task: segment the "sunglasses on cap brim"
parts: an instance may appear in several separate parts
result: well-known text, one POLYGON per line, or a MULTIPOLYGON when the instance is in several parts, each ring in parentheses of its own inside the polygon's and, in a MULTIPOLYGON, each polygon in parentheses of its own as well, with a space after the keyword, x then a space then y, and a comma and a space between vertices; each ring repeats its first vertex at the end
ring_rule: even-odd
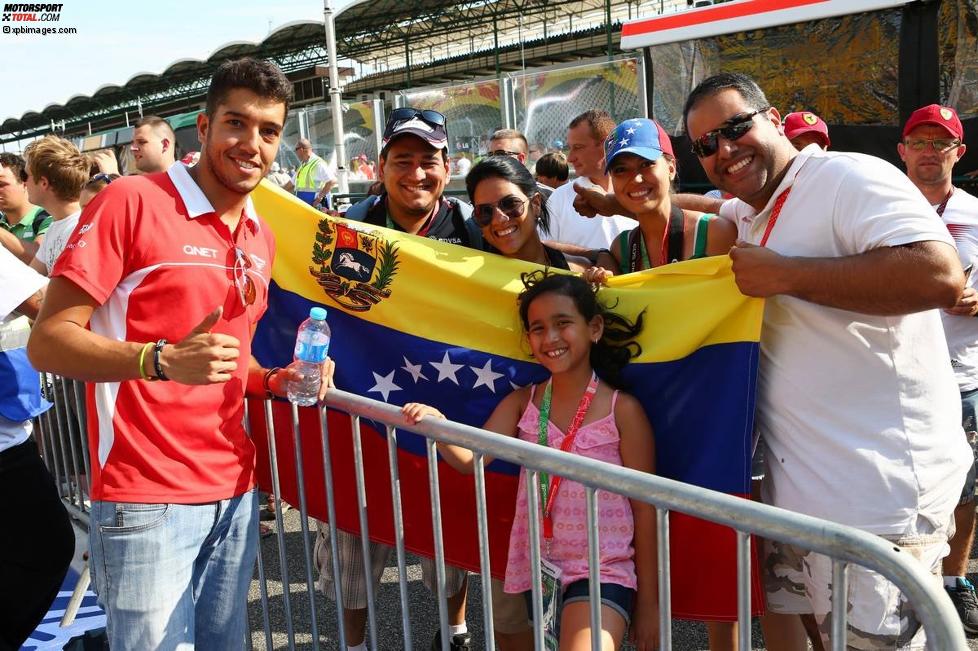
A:
POLYGON ((388 119, 384 134, 384 138, 389 138, 393 133, 394 128, 398 125, 416 118, 420 119, 432 126, 445 126, 446 122, 444 115, 434 110, 421 110, 410 107, 404 107, 393 110, 388 119))

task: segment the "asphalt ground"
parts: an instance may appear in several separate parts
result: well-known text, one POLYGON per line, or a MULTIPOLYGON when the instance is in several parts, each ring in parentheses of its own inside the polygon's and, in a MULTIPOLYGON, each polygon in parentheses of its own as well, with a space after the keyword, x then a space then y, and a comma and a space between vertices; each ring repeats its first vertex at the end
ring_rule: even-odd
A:
MULTIPOLYGON (((268 615, 272 649, 289 649, 289 635, 287 622, 291 621, 296 650, 314 650, 310 623, 311 611, 306 584, 306 575, 299 514, 295 508, 284 513, 286 562, 289 586, 290 618, 286 614, 277 536, 271 536, 262 540, 261 551, 268 592, 268 615)), ((379 592, 375 598, 378 647, 381 651, 399 651, 406 648, 401 623, 402 619, 397 575, 396 556, 392 553, 390 563, 383 575, 379 592)), ((417 559, 408 555, 408 593, 412 647, 421 651, 431 648, 432 639, 439 625, 436 598, 422 585, 420 566, 417 559)), ((315 610, 321 649, 339 649, 339 640, 336 609, 332 600, 317 591, 315 595, 315 610)), ((484 649, 481 581, 479 575, 470 573, 467 612, 467 623, 473 638, 473 649, 484 649)), ((708 649, 705 627, 700 623, 675 620, 673 624, 673 648, 677 651, 696 651, 708 649)), ((249 619, 254 649, 269 649, 263 625, 264 620, 259 581, 255 579, 249 597, 249 619)), ((753 649, 765 649, 759 624, 755 621, 752 633, 753 649)), ((973 582, 978 569, 978 562, 974 549, 969 569, 973 582)), ((969 649, 978 651, 978 639, 968 639, 969 649)), ((310 554, 315 530, 310 523, 310 554)), ((313 569, 313 582, 318 578, 313 569)))

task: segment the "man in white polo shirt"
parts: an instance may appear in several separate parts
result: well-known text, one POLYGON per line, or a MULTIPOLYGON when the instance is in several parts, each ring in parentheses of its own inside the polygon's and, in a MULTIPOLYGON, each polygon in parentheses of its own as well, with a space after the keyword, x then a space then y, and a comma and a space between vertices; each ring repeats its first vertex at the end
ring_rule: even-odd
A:
MULTIPOLYGON (((976 441, 976 408, 978 404, 978 317, 978 296, 975 289, 974 265, 978 260, 978 199, 952 184, 952 169, 966 151, 963 127, 957 114, 952 108, 934 104, 915 110, 904 126, 902 140, 897 146, 899 155, 906 165, 908 177, 942 218, 954 240, 961 263, 968 271, 967 284, 956 306, 943 312, 942 317, 951 361, 961 394, 963 430, 974 452, 976 441)), ((975 464, 972 465, 959 502, 954 513, 956 531, 950 541, 950 551, 943 563, 945 587, 960 616, 965 632, 978 635, 978 603, 974 587, 966 576, 975 529, 975 464)))
MULTIPOLYGON (((573 184, 566 184, 553 191, 546 203, 550 216, 549 232, 540 231, 544 239, 578 246, 590 250, 608 249, 617 235, 624 231, 636 228, 636 220, 620 215, 590 217, 582 215, 574 206, 574 201, 577 196, 573 184)), ((590 110, 574 118, 569 125, 567 140, 570 151, 568 161, 573 167, 577 178, 574 183, 588 187, 595 186, 606 192, 611 192, 611 181, 604 168, 605 153, 604 141, 617 125, 606 111, 590 110)))
MULTIPOLYGON (((785 136, 779 114, 751 78, 732 72, 707 78, 693 90, 683 110, 687 133, 708 177, 719 188, 736 196, 724 204, 723 214, 737 222, 741 240, 730 253, 737 284, 744 294, 766 298, 758 382, 757 425, 767 452, 767 474, 762 495, 767 503, 883 535, 921 563, 938 580, 954 511, 972 456, 960 430, 960 402, 937 309, 955 306, 965 279, 949 232, 918 191, 897 168, 879 159, 859 154, 824 152, 814 144, 798 153, 785 136)), ((908 612, 899 591, 882 576, 859 566, 849 568, 848 645, 857 648, 922 648, 924 633, 918 619, 908 612)), ((774 542, 764 563, 769 611, 786 614, 814 613, 824 643, 829 644, 832 562, 824 556, 774 542)), ((786 648, 805 648, 796 639, 786 648)))

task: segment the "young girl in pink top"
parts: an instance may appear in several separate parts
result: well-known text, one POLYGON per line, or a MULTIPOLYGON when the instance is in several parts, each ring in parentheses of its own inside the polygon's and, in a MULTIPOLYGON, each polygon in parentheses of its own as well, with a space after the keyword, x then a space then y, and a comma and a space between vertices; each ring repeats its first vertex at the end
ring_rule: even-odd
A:
MULTIPOLYGON (((527 288, 520 296, 519 311, 533 357, 552 374, 546 382, 514 391, 501 401, 485 425, 485 429, 650 473, 654 471, 654 444, 651 426, 637 399, 615 389, 621 369, 641 350, 633 340, 641 328, 641 314, 635 324, 606 310, 598 300, 594 289, 579 276, 536 273, 524 279, 527 288)), ((655 515, 653 506, 598 490, 601 600, 602 649, 618 649, 629 623, 639 651, 652 650, 658 641, 658 616, 655 515)), ((561 650, 591 649, 585 487, 577 482, 552 477, 540 484, 542 558, 559 569, 563 593, 559 638, 561 650)), ((525 469, 520 478, 517 507, 511 534, 504 590, 510 593, 525 593, 531 589, 531 577, 525 469)), ((471 471, 473 455, 467 448, 438 444, 445 460, 462 471, 471 471)), ((417 422, 426 415, 444 416, 432 407, 411 402, 402 409, 408 421, 417 422)))

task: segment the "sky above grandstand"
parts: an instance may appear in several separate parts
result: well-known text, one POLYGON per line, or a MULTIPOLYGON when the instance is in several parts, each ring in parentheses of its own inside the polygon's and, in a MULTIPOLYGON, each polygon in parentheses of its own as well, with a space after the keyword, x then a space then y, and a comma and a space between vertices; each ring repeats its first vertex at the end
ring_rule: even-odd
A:
MULTIPOLYGON (((161 73, 171 62, 181 58, 204 59, 221 45, 234 40, 260 41, 278 26, 297 20, 323 20, 323 0, 172 0, 168 2, 124 2, 120 0, 62 0, 58 22, 21 22, 4 19, 0 36, 0 58, 7 73, 0 108, 0 121, 9 117, 19 117, 29 110, 39 111, 51 103, 61 104, 75 94, 90 95, 101 86, 109 83, 121 85, 139 72, 161 73), (76 34, 12 34, 6 30, 17 26, 75 28, 76 34)), ((333 0, 334 9, 348 5, 350 0, 333 0)))

